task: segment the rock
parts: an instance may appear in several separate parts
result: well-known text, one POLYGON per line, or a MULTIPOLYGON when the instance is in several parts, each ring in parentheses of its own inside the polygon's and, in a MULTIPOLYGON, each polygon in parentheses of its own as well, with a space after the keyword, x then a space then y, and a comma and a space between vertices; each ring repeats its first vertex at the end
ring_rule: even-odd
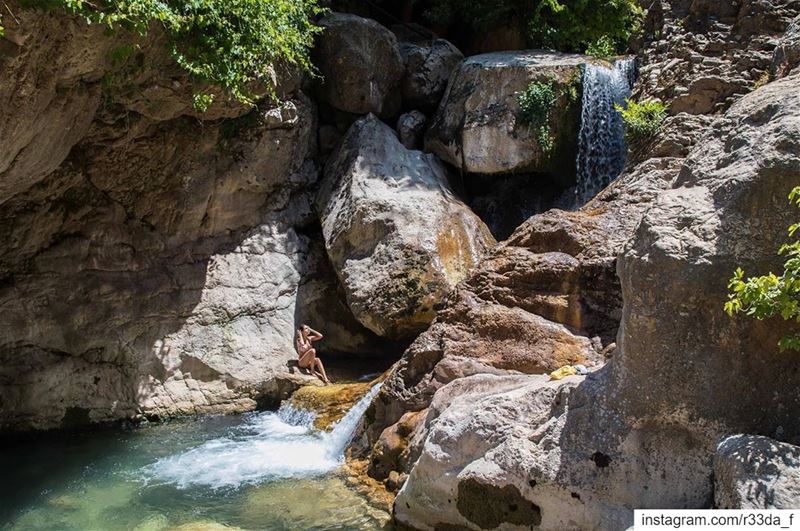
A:
POLYGON ((565 181, 574 180, 574 164, 580 120, 580 100, 569 97, 570 88, 580 88, 581 67, 588 59, 582 56, 538 51, 502 52, 473 56, 462 62, 452 75, 446 92, 425 139, 425 148, 462 171, 491 174, 519 172, 560 173, 565 181), (551 112, 550 126, 555 139, 555 147, 552 156, 545 155, 539 145, 536 130, 518 120, 519 108, 517 97, 532 82, 544 82, 552 79, 555 83, 558 99, 551 112))
POLYGON ((616 258, 649 205, 677 176, 681 159, 652 159, 623 176, 578 212, 553 210, 532 217, 507 240, 490 252, 468 278, 451 293, 432 326, 415 340, 393 370, 375 400, 375 416, 367 434, 372 445, 383 430, 397 421, 405 411, 418 411, 429 406, 432 395, 445 384, 472 374, 489 372, 499 374, 515 371, 534 374, 553 371, 563 365, 579 363, 591 365, 603 362, 602 349, 615 340, 622 309, 621 291, 616 274, 616 258))
POLYGON ((372 113, 390 116, 399 110, 400 98, 400 84, 404 70, 403 61, 397 48, 397 40, 389 30, 373 20, 343 13, 329 13, 318 23, 324 30, 320 36, 318 45, 315 49, 315 63, 324 79, 320 89, 321 98, 336 109, 356 114, 372 113))
POLYGON ((667 104, 671 114, 685 113, 694 114, 720 113, 728 108, 740 97, 764 82, 769 71, 773 69, 773 51, 780 55, 780 50, 774 47, 791 22, 800 12, 797 5, 790 3, 773 4, 754 0, 744 0, 736 3, 699 0, 694 2, 656 2, 649 8, 645 28, 645 38, 639 50, 639 78, 633 95, 634 99, 656 98, 667 104))
POLYGON ((112 65, 107 49, 120 45, 75 18, 11 6, 21 24, 11 21, 1 45, 15 51, 2 57, 9 84, 22 97, 12 118, 0 121, 14 141, 0 149, 0 203, 0 430, 65 428, 129 418, 241 411, 279 400, 309 379, 289 372, 287 363, 295 357, 292 346, 299 289, 319 272, 305 228, 315 223, 309 188, 315 184, 316 108, 290 81, 278 90, 291 92, 283 103, 262 102, 254 109, 218 102, 200 121, 191 109, 190 87, 165 59, 157 31, 139 45, 147 66, 140 72, 128 64, 112 65), (164 84, 176 90, 169 93, 149 89, 164 84))
POLYGON ((734 435, 721 441, 714 457, 714 487, 715 507, 723 509, 793 509, 800 506, 800 447, 755 435, 734 435))
MULTIPOLYGON (((776 344, 792 327, 779 319, 761 322, 748 317, 729 318, 721 311, 729 278, 737 264, 754 274, 778 269, 782 259, 775 254, 797 212, 785 198, 800 169, 800 75, 791 75, 745 96, 723 115, 692 150, 672 188, 658 193, 617 262, 624 302, 616 353, 607 366, 583 378, 570 376, 563 384, 543 381, 545 377, 477 375, 458 379, 438 389, 429 402, 425 424, 412 437, 410 455, 419 455, 395 503, 397 521, 415 528, 458 527, 477 529, 505 524, 538 525, 547 529, 624 529, 631 525, 635 508, 709 508, 716 498, 720 506, 796 506, 798 447, 756 436, 735 436, 718 445, 719 440, 734 433, 770 433, 790 441, 800 438, 800 399, 794 391, 800 383, 797 371, 775 370, 786 363, 776 344), (748 396, 747 401, 731 401, 730 396, 748 396)), ((389 377, 384 388, 399 376, 389 377)))
POLYGON ((329 159, 317 201, 327 252, 345 290, 349 307, 360 322, 380 336, 398 339, 411 336, 425 328, 435 317, 435 307, 449 290, 465 277, 494 242, 486 227, 453 193, 448 182, 445 168, 433 156, 405 149, 390 128, 371 115, 356 122, 347 134, 337 152, 329 159))
POLYGON ((368 473, 373 478, 380 480, 388 479, 387 488, 392 491, 398 490, 400 485, 398 470, 406 470, 411 463, 408 446, 410 437, 425 419, 425 411, 406 412, 397 423, 385 429, 373 447, 368 473), (394 484, 397 488, 389 488, 389 484, 394 484))
POLYGON ((425 127, 427 123, 427 117, 419 111, 411 111, 400 116, 396 127, 400 141, 407 149, 421 149, 425 127))
POLYGON ((369 383, 329 384, 324 386, 316 385, 303 386, 292 394, 290 402, 296 408, 315 412, 314 425, 318 430, 330 430, 369 390, 375 382, 369 383))
POLYGON ((790 74, 800 63, 800 16, 798 16, 791 23, 785 33, 781 38, 774 52, 770 73, 773 79, 781 78, 790 74))
POLYGON ((424 43, 416 42, 403 42, 399 43, 399 49, 405 65, 405 74, 402 81, 402 91, 404 106, 408 108, 419 109, 425 112, 435 112, 444 93, 451 73, 464 58, 463 54, 451 43, 443 39, 435 39, 424 43))

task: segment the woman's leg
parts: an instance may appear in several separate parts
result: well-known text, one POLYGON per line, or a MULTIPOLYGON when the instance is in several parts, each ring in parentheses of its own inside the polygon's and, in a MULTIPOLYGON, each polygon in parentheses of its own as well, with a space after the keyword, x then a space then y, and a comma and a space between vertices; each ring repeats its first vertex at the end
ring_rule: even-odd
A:
POLYGON ((298 360, 298 366, 303 369, 309 369, 313 374, 315 365, 314 361, 316 358, 316 353, 315 349, 311 348, 301 355, 298 360))
POLYGON ((319 358, 315 358, 314 362, 319 369, 322 374, 322 378, 325 383, 330 383, 330 382, 327 376, 323 365, 320 359, 319 358))

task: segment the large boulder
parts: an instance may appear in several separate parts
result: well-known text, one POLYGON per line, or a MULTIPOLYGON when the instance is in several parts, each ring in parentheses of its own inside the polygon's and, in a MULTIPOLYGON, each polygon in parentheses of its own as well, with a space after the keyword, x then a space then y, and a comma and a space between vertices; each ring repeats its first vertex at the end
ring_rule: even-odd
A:
POLYGON ((800 505, 800 447, 757 435, 734 435, 720 442, 714 460, 714 491, 716 507, 724 509, 797 509, 800 505))
POLYGON ((409 337, 425 329, 435 316, 435 308, 446 294, 472 269, 495 242, 484 224, 459 200, 450 187, 445 169, 433 156, 405 149, 392 129, 370 114, 354 124, 328 162, 317 200, 328 255, 344 286, 349 306, 358 320, 379 335, 392 338, 409 337))
POLYGON ((396 38, 392 32, 375 21, 350 14, 330 13, 320 20, 319 24, 323 29, 315 53, 315 62, 323 78, 320 93, 322 99, 336 109, 355 114, 375 113, 389 116, 400 109, 400 84, 404 71, 403 60, 398 50, 396 38))
POLYGON ((574 177, 574 164, 580 120, 580 100, 578 96, 582 74, 581 66, 589 59, 583 56, 541 51, 518 51, 493 53, 469 57, 453 72, 445 95, 426 137, 426 149, 463 171, 490 174, 520 172, 536 172, 558 174, 566 181, 574 177), (544 82, 553 81, 558 98, 550 114, 550 126, 555 139, 555 146, 552 155, 544 152, 537 139, 537 130, 519 120, 518 95, 526 89, 531 82, 544 82))
POLYGON ((419 457, 396 501, 396 519, 421 530, 453 526, 479 530, 504 524, 537 525, 547 529, 620 529, 631 525, 634 508, 710 508, 716 501, 723 506, 765 507, 796 503, 796 447, 761 438, 732 438, 717 446, 722 437, 738 433, 764 433, 788 442, 800 439, 800 398, 795 391, 800 382, 797 370, 786 370, 786 355, 778 351, 777 340, 793 328, 779 319, 762 322, 748 317, 730 318, 722 311, 729 276, 738 264, 753 274, 778 269, 782 259, 775 254, 797 212, 785 198, 800 171, 800 75, 793 75, 759 89, 732 106, 688 157, 673 188, 660 193, 643 218, 618 262, 624 302, 617 352, 607 366, 582 381, 566 382, 556 389, 532 376, 521 384, 513 377, 476 376, 457 380, 438 390, 429 403, 426 422, 410 440, 419 457))
POLYGON ((400 42, 399 49, 405 64, 405 74, 402 81, 402 88, 403 102, 405 107, 431 113, 436 110, 447 86, 451 73, 464 58, 463 54, 451 43, 443 39, 435 39, 430 41, 416 42, 400 42))

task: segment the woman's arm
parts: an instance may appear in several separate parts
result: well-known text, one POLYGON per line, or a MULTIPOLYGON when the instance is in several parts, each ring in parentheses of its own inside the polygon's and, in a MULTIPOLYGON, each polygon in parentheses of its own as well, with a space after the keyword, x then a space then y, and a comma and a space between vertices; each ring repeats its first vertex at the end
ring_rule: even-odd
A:
POLYGON ((300 354, 302 341, 302 335, 300 331, 297 331, 296 335, 295 346, 297 353, 300 354))
POLYGON ((313 329, 309 328, 309 332, 308 339, 313 342, 323 339, 323 335, 319 332, 313 329))

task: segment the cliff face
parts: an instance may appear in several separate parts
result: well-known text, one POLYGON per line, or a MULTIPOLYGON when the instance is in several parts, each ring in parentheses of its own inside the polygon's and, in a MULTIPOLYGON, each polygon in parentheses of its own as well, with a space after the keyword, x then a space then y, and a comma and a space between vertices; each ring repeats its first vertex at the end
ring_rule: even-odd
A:
POLYGON ((285 100, 280 106, 266 102, 252 111, 223 98, 200 118, 191 105, 192 85, 168 57, 156 34, 126 59, 115 62, 113 51, 132 36, 105 37, 102 30, 64 16, 19 9, 19 24, 11 24, 3 41, 0 136, 4 139, 0 175, 0 428, 40 428, 145 415, 232 411, 252 408, 260 397, 278 398, 296 385, 285 367, 291 357, 298 291, 320 268, 320 253, 312 253, 308 233, 314 232, 308 187, 315 182, 315 106, 299 89, 297 76, 284 74, 278 87, 285 100))

